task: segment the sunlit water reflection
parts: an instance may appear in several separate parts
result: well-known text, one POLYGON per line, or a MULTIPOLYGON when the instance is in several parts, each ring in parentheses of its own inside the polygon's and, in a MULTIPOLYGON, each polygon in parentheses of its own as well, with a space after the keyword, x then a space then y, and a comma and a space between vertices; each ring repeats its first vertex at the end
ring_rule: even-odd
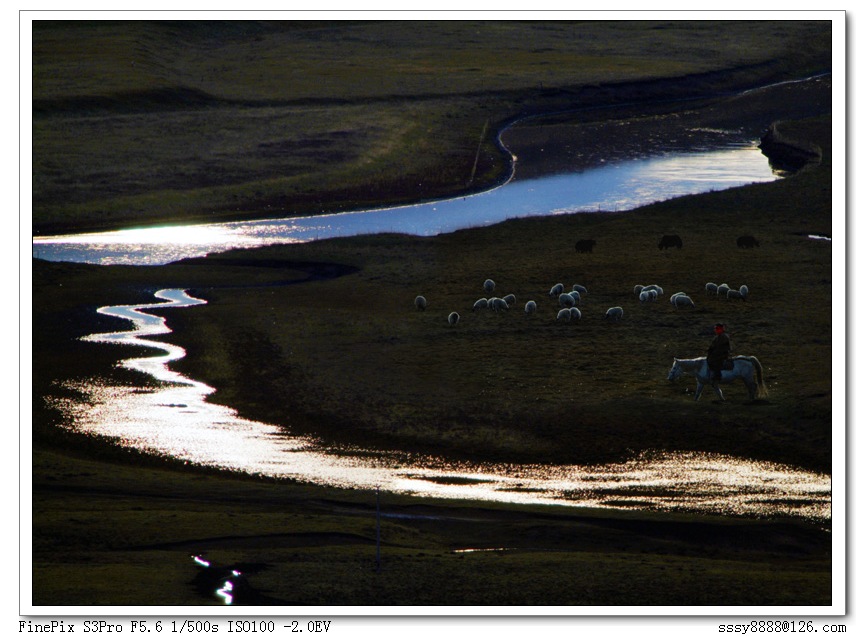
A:
POLYGON ((124 386, 107 381, 89 380, 64 386, 78 397, 51 398, 54 407, 66 414, 69 427, 78 432, 103 436, 121 445, 206 466, 332 486, 372 489, 422 496, 520 503, 568 504, 578 506, 690 511, 733 515, 792 516, 824 521, 830 519, 831 477, 786 466, 700 453, 645 454, 623 463, 594 466, 552 466, 455 462, 435 457, 334 447, 315 439, 295 436, 274 425, 242 419, 232 409, 206 401, 213 388, 168 369, 168 363, 185 355, 183 348, 144 339, 170 331, 164 319, 147 312, 155 308, 186 307, 203 303, 180 290, 163 290, 156 294, 163 302, 143 305, 101 308, 102 313, 131 320, 134 330, 88 336, 92 342, 131 344, 159 349, 161 355, 131 358, 120 364, 159 379, 161 386, 147 388, 124 386))
POLYGON ((766 158, 755 145, 738 143, 724 148, 697 152, 678 152, 620 162, 586 171, 536 179, 512 181, 503 186, 481 194, 415 205, 339 214, 230 223, 141 229, 99 233, 35 238, 33 242, 33 256, 46 260, 114 264, 159 265, 185 258, 202 256, 235 248, 302 242, 335 237, 386 232, 395 232, 427 236, 496 223, 509 218, 593 211, 624 211, 665 199, 777 179, 766 158))

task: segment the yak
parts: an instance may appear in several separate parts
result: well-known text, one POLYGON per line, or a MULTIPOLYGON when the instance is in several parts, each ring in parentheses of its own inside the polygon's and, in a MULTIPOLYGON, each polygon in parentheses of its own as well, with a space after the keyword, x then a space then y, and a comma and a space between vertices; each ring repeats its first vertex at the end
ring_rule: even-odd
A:
POLYGON ((666 249, 671 247, 682 248, 682 242, 681 238, 677 235, 663 235, 658 244, 658 249, 666 249))

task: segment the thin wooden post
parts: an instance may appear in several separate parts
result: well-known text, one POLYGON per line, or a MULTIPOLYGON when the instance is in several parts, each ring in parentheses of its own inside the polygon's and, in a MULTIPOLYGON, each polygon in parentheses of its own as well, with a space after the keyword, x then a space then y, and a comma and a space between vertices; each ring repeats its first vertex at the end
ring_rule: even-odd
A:
POLYGON ((479 160, 479 156, 481 149, 485 136, 489 123, 489 119, 487 119, 483 127, 478 146, 472 170, 467 185, 469 185, 473 182, 479 160))

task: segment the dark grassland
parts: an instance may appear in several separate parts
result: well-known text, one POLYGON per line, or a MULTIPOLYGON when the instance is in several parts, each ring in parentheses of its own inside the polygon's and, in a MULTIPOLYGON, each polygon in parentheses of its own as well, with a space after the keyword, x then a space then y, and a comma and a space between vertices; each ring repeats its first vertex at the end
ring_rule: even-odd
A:
MULTIPOLYGON (((33 600, 36 605, 207 605, 218 601, 195 586, 192 552, 250 573, 247 602, 276 605, 823 605, 831 603, 830 533, 822 526, 794 521, 494 505, 383 496, 382 569, 375 569, 375 494, 268 481, 182 466, 63 432, 44 400, 62 380, 109 374, 134 385, 141 378, 110 368, 129 351, 79 342, 77 336, 124 325, 93 313, 98 305, 147 301, 160 286, 181 286, 208 300, 207 306, 166 312, 176 341, 190 352, 176 367, 218 388, 215 397, 244 415, 337 440, 478 459, 580 463, 617 460, 643 450, 699 450, 782 462, 829 473, 831 466, 832 243, 805 239, 807 232, 831 235, 831 121, 819 96, 792 93, 769 104, 708 100, 647 114, 621 108, 521 125, 510 138, 522 161, 534 153, 568 156, 568 168, 594 159, 567 154, 571 147, 619 150, 623 125, 672 135, 688 117, 716 124, 735 114, 766 126, 782 111, 786 136, 821 146, 823 163, 779 182, 669 201, 635 211, 518 220, 433 238, 381 235, 225 254, 156 268, 106 267, 33 262, 33 600), (708 394, 694 404, 692 379, 665 382, 672 357, 702 355, 717 320, 729 323, 736 352, 757 355, 765 367, 770 397, 751 404, 743 386, 731 386, 722 405, 708 394), (549 289, 555 282, 588 286, 581 324, 556 325, 549 289), (631 287, 652 282, 693 295, 697 309, 675 311, 668 301, 641 307, 631 287), (487 276, 497 281, 496 295, 517 294, 518 305, 504 316, 469 311, 487 276), (750 286, 747 302, 730 302, 701 295, 706 281, 750 286), (671 232, 683 237, 683 249, 658 251, 657 238, 671 232), (625 307, 623 323, 605 324, 602 312, 612 304, 625 307), (573 252, 578 237, 598 241, 591 255, 573 252), (737 249, 739 234, 756 235, 760 248, 737 249), (421 292, 430 302, 427 312, 416 312, 411 301, 421 292), (528 319, 520 309, 532 297, 540 311, 528 319), (459 548, 510 548, 503 552, 457 553, 459 548), (446 323, 450 310, 463 315, 456 329, 446 323)), ((447 80, 408 55, 385 56, 386 64, 414 66, 385 92, 436 96, 360 106, 375 83, 350 81, 386 44, 401 52, 404 38, 441 39, 450 27, 442 22, 410 36, 372 23, 345 29, 354 69, 332 70, 313 82, 252 43, 308 43, 304 59, 311 65, 329 27, 287 30, 279 25, 218 25, 171 25, 184 32, 184 47, 157 63, 155 37, 170 38, 162 24, 91 26, 93 50, 146 53, 149 64, 90 66, 103 88, 57 66, 72 35, 50 24, 34 36, 35 78, 51 70, 35 91, 34 156, 47 157, 70 142, 60 121, 73 121, 93 173, 73 175, 62 151, 50 179, 36 161, 34 229, 126 223, 122 210, 141 209, 140 221, 172 218, 181 206, 197 217, 218 197, 245 196, 263 186, 230 151, 212 161, 234 175, 217 187, 168 187, 154 171, 157 165, 200 167, 200 157, 151 157, 139 167, 120 146, 93 142, 76 123, 136 122, 159 140, 158 124, 191 112, 167 106, 160 91, 181 82, 223 101, 196 106, 196 112, 225 118, 230 100, 241 121, 285 108, 305 123, 317 107, 326 113, 305 128, 347 131, 357 113, 381 125, 382 165, 402 156, 405 170, 383 169, 374 178, 353 162, 312 161, 306 183, 311 192, 317 169, 328 206, 363 204, 356 191, 345 199, 331 186, 342 178, 324 169, 357 170, 358 181, 401 198, 461 189, 444 177, 428 190, 399 190, 396 180, 444 161, 443 149, 464 143, 473 161, 481 128, 524 112, 501 96, 519 87, 532 108, 559 107, 564 94, 584 86, 612 101, 634 97, 632 83, 617 93, 611 83, 713 72, 716 89, 737 85, 744 67, 754 82, 782 72, 811 71, 797 58, 773 63, 780 51, 819 41, 820 25, 793 24, 771 30, 757 23, 732 24, 726 55, 703 56, 699 24, 491 25, 471 46, 491 56, 470 72, 455 31, 447 80), (492 46, 509 29, 530 29, 534 54, 516 37, 512 68, 498 66, 492 46), (439 149, 421 153, 382 122, 434 122, 414 135, 439 149), (611 30, 630 28, 640 45, 612 57, 605 48, 611 30), (578 30, 587 61, 563 69, 564 46, 578 30), (288 106, 263 77, 278 70, 296 93, 288 106), (472 143, 441 138, 443 117, 460 103, 452 130, 472 143), (90 176, 116 163, 101 179, 119 190, 108 194, 90 176), (679 45, 680 56, 661 55, 663 38, 679 45), (487 79, 470 92, 472 71, 487 79), (141 184, 117 183, 119 172, 141 184)), ((248 124, 290 160, 304 164, 303 142, 248 124)), ((354 132, 342 136, 339 148, 366 146, 354 132)), ((205 124, 183 144, 192 153, 205 124)), ((491 155, 487 181, 502 171, 491 155)), ((251 199, 243 214, 264 213, 251 199)), ((212 138, 228 144, 224 130, 212 138)))
POLYGON ((37 22, 33 30, 33 225, 35 234, 157 223, 318 213, 428 198, 485 187, 507 176, 506 158, 494 140, 503 123, 530 114, 609 104, 689 98, 756 86, 826 70, 831 66, 828 22, 437 22, 415 23, 178 22, 37 22))

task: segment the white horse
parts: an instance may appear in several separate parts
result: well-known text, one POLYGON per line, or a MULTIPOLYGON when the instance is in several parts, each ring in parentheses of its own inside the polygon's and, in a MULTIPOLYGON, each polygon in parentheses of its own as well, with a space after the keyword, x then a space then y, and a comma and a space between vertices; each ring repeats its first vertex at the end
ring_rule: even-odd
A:
MULTIPOLYGON (((747 387, 751 400, 767 397, 768 392, 763 380, 763 370, 758 358, 751 356, 736 356, 731 359, 733 363, 733 370, 722 370, 720 383, 726 384, 732 382, 737 378, 741 378, 747 387)), ((710 384, 722 402, 725 399, 718 384, 712 384, 711 373, 705 356, 691 359, 681 359, 675 358, 667 379, 671 381, 676 380, 684 373, 695 376, 697 380, 697 388, 695 396, 695 401, 700 398, 704 385, 710 384)))

